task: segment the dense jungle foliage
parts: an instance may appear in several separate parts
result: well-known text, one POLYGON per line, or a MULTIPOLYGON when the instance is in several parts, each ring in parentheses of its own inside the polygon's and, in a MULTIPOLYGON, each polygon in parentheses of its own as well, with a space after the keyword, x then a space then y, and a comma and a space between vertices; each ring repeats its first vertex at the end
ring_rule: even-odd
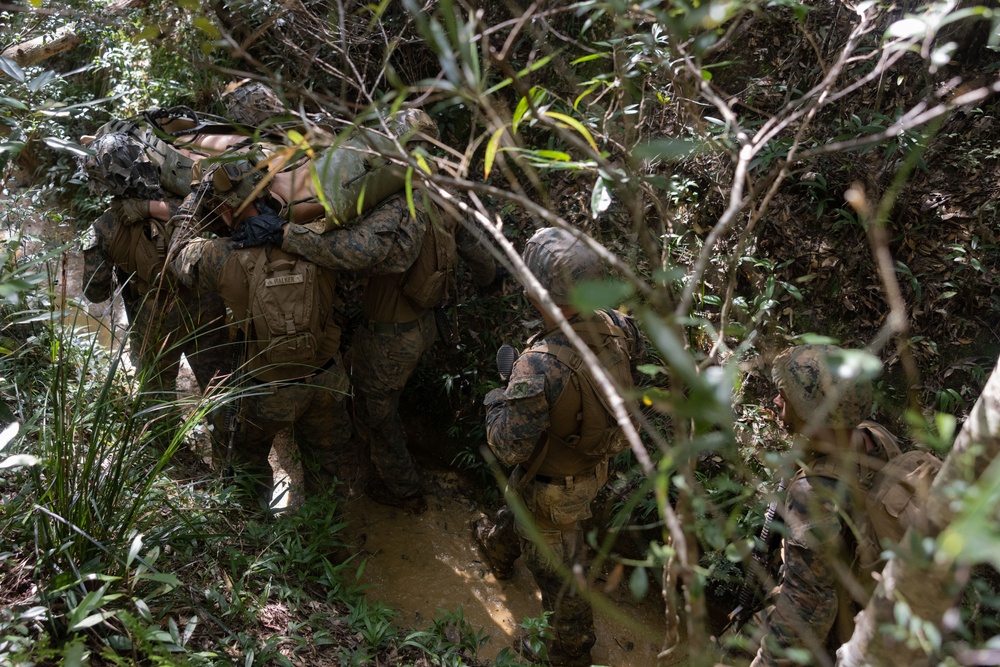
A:
MULTIPOLYGON (((0 211, 7 232, 0 244, 0 536, 0 664, 279 664, 480 665, 481 636, 456 611, 424 628, 396 629, 389 610, 359 587, 359 561, 329 556, 343 550, 336 505, 307 503, 279 527, 244 517, 223 482, 177 476, 210 403, 192 398, 172 411, 149 404, 121 352, 75 326, 64 266, 108 200, 89 191, 77 170, 82 137, 109 119, 176 105, 222 115, 221 92, 235 78, 268 82, 300 118, 342 123, 403 105, 424 108, 438 123, 441 141, 427 153, 390 155, 421 185, 455 201, 471 224, 486 230, 510 276, 485 294, 467 285, 447 313, 455 336, 427 354, 402 399, 409 426, 425 434, 416 453, 426 465, 457 467, 470 482, 467 492, 486 508, 499 500, 494 471, 483 459, 483 395, 497 385, 493 354, 502 343, 522 344, 539 320, 524 296, 525 271, 517 253, 536 227, 557 225, 585 232, 614 268, 614 279, 580 286, 575 297, 581 307, 623 306, 638 317, 651 348, 636 409, 618 403, 633 448, 619 457, 592 534, 599 570, 620 569, 636 596, 664 593, 663 664, 746 664, 748 656, 719 648, 718 636, 749 569, 765 510, 793 459, 772 411, 768 361, 793 342, 831 340, 856 351, 850 361, 878 374, 875 419, 945 458, 1000 355, 1000 15, 994 4, 975 0, 622 2, 471 3, 462 1, 244 0, 33 0, 0 5, 0 211), (295 631, 267 632, 265 610, 275 603, 294 610, 295 631), (186 421, 164 450, 154 448, 177 413, 186 421), (63 228, 68 243, 38 231, 63 228)), ((928 664, 1000 664, 1000 535, 996 478, 968 474, 948 491, 964 542, 952 530, 917 546, 914 563, 947 567, 952 587, 919 594, 948 598, 944 617, 921 618, 899 599, 881 632, 928 664)), ((314 150, 330 139, 305 124, 293 147, 314 150)), ((359 320, 356 293, 346 293, 341 314, 346 329, 359 320)), ((494 664, 518 664, 508 650, 494 664)))

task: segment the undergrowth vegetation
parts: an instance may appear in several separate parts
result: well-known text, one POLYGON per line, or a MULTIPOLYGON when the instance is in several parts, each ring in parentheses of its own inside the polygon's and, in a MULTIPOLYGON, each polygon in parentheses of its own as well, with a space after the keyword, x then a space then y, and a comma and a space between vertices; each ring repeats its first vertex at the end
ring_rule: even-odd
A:
MULTIPOLYGON (((454 609, 423 628, 400 628, 390 607, 367 596, 359 578, 365 561, 342 544, 343 519, 334 495, 262 521, 242 513, 228 480, 188 475, 184 457, 206 414, 233 399, 219 394, 178 406, 149 399, 147 381, 129 366, 120 345, 107 349, 74 323, 61 252, 31 245, 33 220, 84 230, 106 202, 82 188, 74 160, 88 151, 77 140, 110 117, 128 117, 147 107, 181 105, 217 113, 224 83, 242 75, 271 83, 291 110, 348 122, 372 110, 419 104, 437 119, 442 139, 431 155, 387 154, 427 191, 461 209, 469 225, 485 230, 510 277, 481 294, 466 285, 447 314, 455 335, 428 354, 402 401, 411 423, 434 435, 435 459, 461 469, 484 507, 501 497, 483 456, 482 396, 498 385, 492 355, 503 342, 520 346, 539 322, 524 295, 525 268, 516 254, 534 227, 557 225, 577 230, 606 250, 615 278, 579 287, 576 303, 585 308, 624 307, 637 316, 650 343, 643 384, 626 416, 632 449, 619 456, 588 535, 601 577, 622 579, 635 596, 665 597, 664 657, 674 659, 683 633, 695 665, 742 658, 709 651, 739 596, 754 555, 771 547, 757 539, 768 503, 794 461, 772 411, 767 365, 773 354, 793 342, 830 341, 861 350, 853 359, 864 368, 882 367, 874 416, 905 438, 945 455, 997 359, 1000 259, 998 224, 1000 19, 995 8, 969 1, 876 3, 622 2, 536 3, 514 16, 504 4, 305 2, 293 8, 270 1, 114 3, 99 8, 73 0, 47 11, 3 7, 3 49, 64 30, 77 38, 72 47, 33 60, 6 50, 0 61, 0 159, 7 237, 0 245, 0 423, 0 577, 0 664, 483 664, 485 636, 454 609)), ((978 650, 996 650, 999 580, 980 555, 999 545, 994 497, 970 479, 960 490, 994 503, 964 524, 988 545, 957 554, 929 539, 923 557, 951 558, 971 583, 943 631, 900 608, 888 633, 951 665, 978 650)), ((328 138, 306 126, 290 151, 319 149, 328 138)), ((548 629, 545 617, 522 628, 536 644, 548 629)), ((518 658, 505 647, 493 663, 516 665, 518 658)))

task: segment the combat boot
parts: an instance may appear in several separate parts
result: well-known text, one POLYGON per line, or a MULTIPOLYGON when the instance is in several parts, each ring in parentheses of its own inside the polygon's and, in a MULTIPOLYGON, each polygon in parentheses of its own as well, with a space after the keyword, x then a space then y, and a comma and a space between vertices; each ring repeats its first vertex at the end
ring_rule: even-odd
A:
POLYGON ((493 574, 497 580, 510 580, 513 576, 513 563, 504 563, 495 557, 489 546, 489 536, 493 528, 492 523, 487 517, 481 517, 473 521, 472 527, 474 540, 478 547, 480 552, 493 574))

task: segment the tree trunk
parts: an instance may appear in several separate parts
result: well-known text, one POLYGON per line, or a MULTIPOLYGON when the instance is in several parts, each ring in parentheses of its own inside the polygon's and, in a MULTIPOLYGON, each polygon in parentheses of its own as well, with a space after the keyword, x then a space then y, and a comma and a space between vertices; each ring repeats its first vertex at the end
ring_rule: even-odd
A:
MULTIPOLYGON (((70 23, 52 32, 9 47, 2 52, 0 56, 13 60, 21 67, 29 66, 51 57, 70 50, 79 45, 84 38, 76 32, 77 27, 75 23, 70 23)), ((128 8, 147 5, 148 0, 116 0, 106 11, 109 16, 128 8)))
MULTIPOLYGON (((889 562, 882 572, 882 580, 865 609, 858 616, 854 633, 850 641, 838 650, 837 667, 860 667, 870 665, 906 665, 910 667, 921 667, 932 662, 918 646, 908 647, 905 640, 878 630, 882 625, 893 623, 896 601, 906 601, 914 615, 942 629, 944 615, 956 602, 961 590, 957 584, 955 563, 945 560, 940 553, 930 564, 909 547, 908 533, 901 541, 898 558, 889 562)), ((939 535, 951 522, 954 512, 943 491, 951 482, 962 479, 974 482, 980 480, 984 472, 1000 451, 1000 362, 998 362, 933 485, 927 508, 931 538, 939 535), (974 446, 982 449, 970 455, 974 446)))

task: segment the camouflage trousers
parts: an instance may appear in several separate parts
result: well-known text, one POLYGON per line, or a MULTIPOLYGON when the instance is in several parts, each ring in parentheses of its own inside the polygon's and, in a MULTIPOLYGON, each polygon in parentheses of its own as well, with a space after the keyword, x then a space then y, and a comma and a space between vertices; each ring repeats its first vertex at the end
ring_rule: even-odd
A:
POLYGON ((426 310, 410 329, 405 324, 396 330, 380 329, 391 325, 360 326, 354 334, 349 359, 354 396, 355 428, 364 447, 369 450, 371 463, 392 494, 399 498, 407 498, 421 492, 421 484, 411 455, 407 447, 406 435, 398 411, 400 395, 422 356, 432 345, 437 337, 432 310, 426 310))
POLYGON ((336 474, 336 455, 347 446, 351 435, 351 425, 344 399, 350 387, 338 352, 331 367, 307 378, 282 383, 248 384, 243 387, 237 430, 232 451, 229 455, 225 410, 218 410, 214 416, 213 458, 220 469, 230 464, 246 483, 253 501, 268 503, 274 483, 273 474, 268 458, 274 438, 283 429, 290 427, 302 463, 306 494, 316 493, 329 487, 329 483, 336 474))
POLYGON ((590 664, 590 650, 596 642, 592 608, 588 600, 581 594, 580 583, 572 573, 577 566, 586 574, 589 561, 581 522, 592 517, 590 505, 608 479, 606 462, 595 471, 550 483, 535 481, 520 484, 523 468, 516 468, 505 491, 509 503, 499 510, 484 545, 494 563, 509 567, 521 554, 541 593, 543 610, 553 612, 550 621, 553 637, 547 645, 550 664, 573 667, 590 664), (530 523, 518 521, 510 505, 520 501, 530 518, 530 523))

